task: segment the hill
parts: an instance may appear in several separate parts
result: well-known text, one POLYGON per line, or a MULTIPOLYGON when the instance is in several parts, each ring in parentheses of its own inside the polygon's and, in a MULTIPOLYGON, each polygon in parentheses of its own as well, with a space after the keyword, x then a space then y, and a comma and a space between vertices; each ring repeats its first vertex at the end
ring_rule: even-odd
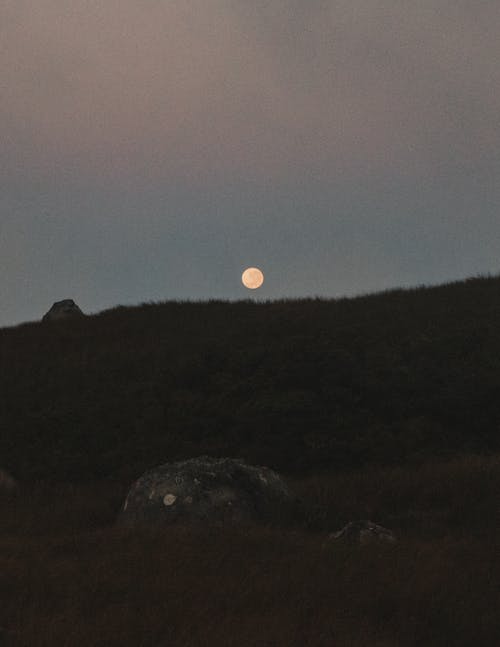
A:
POLYGON ((0 390, 2 397, 0 444, 1 464, 23 480, 48 479, 74 481, 106 477, 131 478, 157 463, 202 454, 237 456, 293 475, 305 475, 325 469, 422 462, 432 457, 448 458, 455 454, 495 452, 499 447, 500 403, 500 276, 477 278, 436 287, 399 290, 336 300, 311 299, 265 302, 171 302, 117 308, 67 324, 32 323, 0 330, 0 390))

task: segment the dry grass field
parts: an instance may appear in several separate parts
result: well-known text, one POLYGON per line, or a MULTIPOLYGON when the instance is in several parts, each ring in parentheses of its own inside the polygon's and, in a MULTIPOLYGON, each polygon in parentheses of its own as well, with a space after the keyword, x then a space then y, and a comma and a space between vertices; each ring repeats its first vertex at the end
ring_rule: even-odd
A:
POLYGON ((266 527, 174 527, 156 532, 120 530, 113 523, 127 490, 127 483, 110 480, 84 484, 35 483, 23 489, 17 498, 1 500, 0 567, 0 626, 4 645, 32 647, 251 647, 437 646, 498 645, 500 560, 498 545, 498 495, 500 491, 500 457, 465 456, 454 460, 410 467, 331 472, 289 482, 304 502, 293 527, 277 529, 266 527), (393 529, 399 538, 397 545, 348 546, 330 542, 327 535, 351 519, 369 518, 393 529))

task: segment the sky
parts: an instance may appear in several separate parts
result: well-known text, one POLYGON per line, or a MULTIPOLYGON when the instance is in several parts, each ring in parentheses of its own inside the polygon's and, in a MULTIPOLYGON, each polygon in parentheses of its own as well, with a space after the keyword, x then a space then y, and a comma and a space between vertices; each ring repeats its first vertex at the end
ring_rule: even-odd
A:
POLYGON ((401 286, 431 284, 500 271, 500 2, 494 0, 118 0, 1 0, 0 15, 0 327, 40 318, 57 299, 72 298, 89 314, 117 305, 176 299, 230 299, 352 295, 401 286), (245 290, 239 277, 247 266, 261 267, 267 280, 258 291, 245 290))

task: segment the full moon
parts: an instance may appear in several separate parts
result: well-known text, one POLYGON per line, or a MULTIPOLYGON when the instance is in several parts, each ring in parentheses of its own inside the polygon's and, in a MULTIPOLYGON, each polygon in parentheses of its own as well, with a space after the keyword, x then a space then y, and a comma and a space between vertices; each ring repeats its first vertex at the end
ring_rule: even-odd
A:
POLYGON ((257 289, 262 285, 264 281, 264 277, 263 272, 259 269, 254 267, 250 267, 245 270, 242 275, 242 282, 244 286, 250 289, 257 289))

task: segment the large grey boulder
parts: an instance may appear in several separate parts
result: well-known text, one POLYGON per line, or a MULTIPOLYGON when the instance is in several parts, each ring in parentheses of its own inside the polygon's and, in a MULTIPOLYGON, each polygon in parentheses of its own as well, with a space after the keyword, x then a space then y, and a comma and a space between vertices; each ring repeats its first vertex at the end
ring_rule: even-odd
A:
POLYGON ((48 312, 43 316, 42 321, 57 321, 85 316, 84 314, 75 302, 71 299, 66 299, 54 303, 48 312))
POLYGON ((228 458, 201 457, 162 465, 147 472, 132 485, 118 519, 119 525, 134 526, 142 524, 166 526, 172 523, 213 522, 244 522, 261 521, 267 523, 276 523, 288 521, 293 510, 293 498, 283 480, 272 469, 248 465, 241 460, 228 458))
POLYGON ((396 538, 392 531, 369 520, 360 520, 358 521, 350 522, 340 530, 329 535, 329 540, 338 541, 342 541, 351 544, 360 545, 364 545, 372 543, 384 543, 391 544, 396 542, 396 538))

